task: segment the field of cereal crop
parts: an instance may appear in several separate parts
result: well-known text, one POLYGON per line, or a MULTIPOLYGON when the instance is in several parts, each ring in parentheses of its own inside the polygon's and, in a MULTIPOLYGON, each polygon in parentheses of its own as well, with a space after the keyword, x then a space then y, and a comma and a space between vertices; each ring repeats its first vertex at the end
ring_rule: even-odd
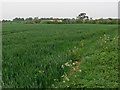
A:
POLYGON ((2 52, 3 50, 3 61, 2 65, 3 69, 3 88, 15 88, 13 87, 22 88, 61 88, 68 87, 72 88, 89 87, 103 87, 107 88, 114 87, 118 87, 118 34, 117 25, 91 24, 18 24, 12 23, 14 24, 3 23, 3 30, 2 34, 3 46, 2 52))

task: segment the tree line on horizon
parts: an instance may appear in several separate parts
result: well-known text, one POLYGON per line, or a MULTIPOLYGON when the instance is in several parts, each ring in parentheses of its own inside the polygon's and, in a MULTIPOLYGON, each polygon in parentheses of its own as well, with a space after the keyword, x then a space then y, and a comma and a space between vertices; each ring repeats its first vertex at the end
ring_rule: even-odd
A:
POLYGON ((25 18, 19 18, 17 17, 12 20, 13 21, 9 20, 2 20, 2 22, 8 22, 12 23, 13 22, 25 24, 120 24, 120 22, 118 22, 118 19, 114 19, 110 18, 106 19, 101 18, 99 19, 94 19, 90 18, 85 14, 87 13, 81 13, 75 18, 71 18, 73 19, 67 18, 52 18, 54 17, 46 18, 40 18, 40 19, 37 17, 33 17, 35 18, 30 17, 23 19, 25 18))

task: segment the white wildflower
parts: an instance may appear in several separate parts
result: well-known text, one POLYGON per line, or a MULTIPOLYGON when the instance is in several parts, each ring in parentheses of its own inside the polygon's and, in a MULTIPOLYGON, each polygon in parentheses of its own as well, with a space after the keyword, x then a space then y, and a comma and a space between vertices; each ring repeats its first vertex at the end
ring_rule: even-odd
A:
POLYGON ((64 65, 62 65, 61 68, 64 68, 64 65))
POLYGON ((64 75, 60 76, 63 77, 64 77, 64 75))
POLYGON ((82 72, 82 70, 79 70, 79 72, 82 72))
POLYGON ((65 78, 67 79, 65 80, 70 81, 68 77, 65 78))
POLYGON ((54 87, 54 84, 52 84, 52 87, 54 87))
POLYGON ((75 70, 75 68, 73 67, 74 72, 75 70))
POLYGON ((37 72, 42 73, 42 71, 40 70, 37 72))
POLYGON ((69 61, 72 62, 72 60, 69 61))
POLYGON ((53 80, 56 81, 56 79, 53 80))
POLYGON ((67 62, 66 64, 65 62, 65 66, 69 66, 71 65, 67 62))
POLYGON ((65 81, 62 82, 65 83, 65 81))
POLYGON ((75 65, 75 63, 72 64, 75 65))
POLYGON ((78 62, 79 61, 75 61, 76 65, 78 62))
POLYGON ((76 48, 76 46, 73 47, 76 48))
POLYGON ((69 87, 68 84, 67 87, 69 87))

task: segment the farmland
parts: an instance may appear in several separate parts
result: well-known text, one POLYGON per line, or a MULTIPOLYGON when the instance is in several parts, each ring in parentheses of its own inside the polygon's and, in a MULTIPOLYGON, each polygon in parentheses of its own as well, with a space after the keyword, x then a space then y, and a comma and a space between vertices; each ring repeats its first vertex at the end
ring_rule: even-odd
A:
POLYGON ((3 54, 2 58, 4 59, 2 63, 3 67, 3 88, 52 88, 63 88, 68 87, 72 88, 89 87, 98 87, 107 88, 114 87, 112 88, 118 87, 118 34, 117 25, 113 25, 107 24, 108 25, 100 24, 19 24, 15 23, 11 24, 7 23, 3 23, 3 30, 2 34, 3 46, 2 50, 3 54))

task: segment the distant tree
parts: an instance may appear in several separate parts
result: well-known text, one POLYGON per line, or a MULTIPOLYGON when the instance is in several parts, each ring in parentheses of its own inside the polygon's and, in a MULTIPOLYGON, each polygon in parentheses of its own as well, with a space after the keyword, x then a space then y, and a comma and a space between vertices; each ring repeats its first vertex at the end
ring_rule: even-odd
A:
POLYGON ((108 18, 108 20, 114 20, 112 18, 108 18))
POLYGON ((40 23, 42 21, 40 20, 35 20, 32 22, 36 23, 40 23))
POLYGON ((83 20, 78 20, 77 18, 76 23, 82 24, 80 23, 83 23, 83 20))
POLYGON ((2 22, 6 22, 7 21, 3 19, 2 22))
POLYGON ((78 20, 83 20, 87 19, 88 21, 89 17, 85 15, 87 14, 85 13, 80 13, 77 17, 78 20))
POLYGON ((39 20, 39 18, 38 17, 34 17, 34 20, 39 20))
POLYGON ((119 28, 120 26, 120 19, 119 19, 115 22, 119 24, 119 28))
POLYGON ((91 18, 90 16, 90 20, 94 20, 91 18))
POLYGON ((34 17, 34 18, 33 22, 36 23, 40 23, 41 21, 38 17, 34 17))
POLYGON ((15 22, 19 22, 24 21, 24 18, 17 18, 17 17, 12 20, 15 22))
POLYGON ((32 21, 34 19, 31 17, 27 18, 26 17, 25 21, 32 21))

